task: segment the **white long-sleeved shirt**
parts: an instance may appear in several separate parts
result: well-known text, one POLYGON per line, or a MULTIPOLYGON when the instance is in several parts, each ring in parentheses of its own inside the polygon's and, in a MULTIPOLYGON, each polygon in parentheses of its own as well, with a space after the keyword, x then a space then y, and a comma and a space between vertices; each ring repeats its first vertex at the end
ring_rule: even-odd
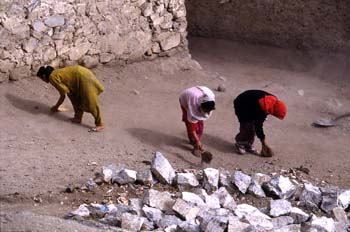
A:
POLYGON ((179 98, 181 106, 185 108, 187 112, 187 120, 192 123, 196 123, 201 120, 206 120, 211 116, 212 112, 208 113, 203 112, 200 108, 200 105, 205 102, 211 101, 215 101, 215 96, 213 92, 208 88, 204 86, 195 86, 197 87, 193 87, 186 89, 181 93, 179 98))

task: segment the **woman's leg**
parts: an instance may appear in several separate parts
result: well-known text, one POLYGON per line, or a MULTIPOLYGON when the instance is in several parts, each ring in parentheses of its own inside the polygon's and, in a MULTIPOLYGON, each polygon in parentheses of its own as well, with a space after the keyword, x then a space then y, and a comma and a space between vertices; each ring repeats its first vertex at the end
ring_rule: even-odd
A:
POLYGON ((104 129, 105 128, 102 117, 100 109, 98 103, 97 103, 95 108, 91 113, 95 119, 95 124, 96 126, 90 130, 94 131, 99 131, 104 129))
POLYGON ((195 144, 195 141, 193 139, 191 133, 192 135, 192 127, 190 123, 189 121, 188 123, 187 116, 187 112, 185 108, 180 105, 182 112, 182 120, 185 124, 188 138, 189 139, 189 143, 193 145, 195 144))
POLYGON ((235 138, 236 142, 235 146, 237 151, 239 154, 243 154, 251 148, 254 142, 255 134, 255 129, 254 122, 242 122, 244 123, 240 123, 240 130, 238 134, 237 134, 235 138))
POLYGON ((198 121, 198 123, 196 125, 196 133, 199 139, 201 139, 202 135, 203 135, 204 127, 204 122, 202 121, 198 121))
POLYGON ((77 101, 73 96, 69 96, 68 94, 68 96, 72 104, 74 111, 75 115, 74 113, 74 118, 70 118, 71 122, 76 123, 81 123, 83 115, 83 110, 81 110, 77 101))

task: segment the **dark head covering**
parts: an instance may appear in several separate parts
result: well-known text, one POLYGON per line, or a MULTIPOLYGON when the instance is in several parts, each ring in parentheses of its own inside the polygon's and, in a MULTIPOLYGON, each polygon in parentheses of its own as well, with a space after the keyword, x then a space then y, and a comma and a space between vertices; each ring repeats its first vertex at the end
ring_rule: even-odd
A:
POLYGON ((215 101, 209 101, 201 103, 201 108, 204 110, 202 111, 209 112, 213 110, 215 110, 215 101))
POLYGON ((54 69, 53 67, 49 66, 43 67, 45 66, 41 66, 38 71, 37 74, 37 76, 43 79, 44 77, 44 79, 48 79, 51 73, 54 69))

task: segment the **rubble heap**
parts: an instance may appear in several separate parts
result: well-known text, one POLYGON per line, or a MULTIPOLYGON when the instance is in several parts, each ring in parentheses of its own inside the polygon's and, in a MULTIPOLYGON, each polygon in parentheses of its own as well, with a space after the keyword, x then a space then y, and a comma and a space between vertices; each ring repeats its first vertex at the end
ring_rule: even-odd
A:
POLYGON ((142 198, 123 199, 117 203, 110 202, 106 204, 83 204, 77 209, 69 213, 67 217, 88 224, 117 231, 184 231, 188 232, 211 231, 219 232, 224 231, 236 232, 243 231, 272 231, 276 232, 319 231, 333 232, 350 231, 350 189, 345 190, 334 187, 317 187, 308 182, 302 183, 281 175, 268 175, 260 173, 249 175, 237 170, 232 173, 224 169, 207 168, 200 170, 175 171, 169 162, 160 152, 156 152, 149 168, 139 172, 125 168, 123 165, 112 165, 104 166, 101 174, 94 179, 90 179, 85 185, 86 189, 96 188, 99 184, 104 183, 123 185, 138 183, 146 189, 142 198), (266 199, 267 205, 262 209, 246 203, 237 203, 235 198, 237 194, 245 196, 253 196, 260 199, 266 199), (158 191, 156 185, 167 187, 169 191, 158 191))

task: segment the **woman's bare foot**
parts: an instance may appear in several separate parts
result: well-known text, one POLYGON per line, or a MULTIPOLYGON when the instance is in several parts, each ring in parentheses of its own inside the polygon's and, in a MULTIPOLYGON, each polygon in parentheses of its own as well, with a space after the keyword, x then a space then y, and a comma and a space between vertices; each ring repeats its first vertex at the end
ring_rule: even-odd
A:
POLYGON ((98 132, 104 129, 106 127, 104 126, 97 126, 92 128, 88 131, 93 132, 98 132))
POLYGON ((73 123, 75 123, 80 124, 82 120, 78 118, 74 118, 76 117, 72 118, 69 120, 73 123))

